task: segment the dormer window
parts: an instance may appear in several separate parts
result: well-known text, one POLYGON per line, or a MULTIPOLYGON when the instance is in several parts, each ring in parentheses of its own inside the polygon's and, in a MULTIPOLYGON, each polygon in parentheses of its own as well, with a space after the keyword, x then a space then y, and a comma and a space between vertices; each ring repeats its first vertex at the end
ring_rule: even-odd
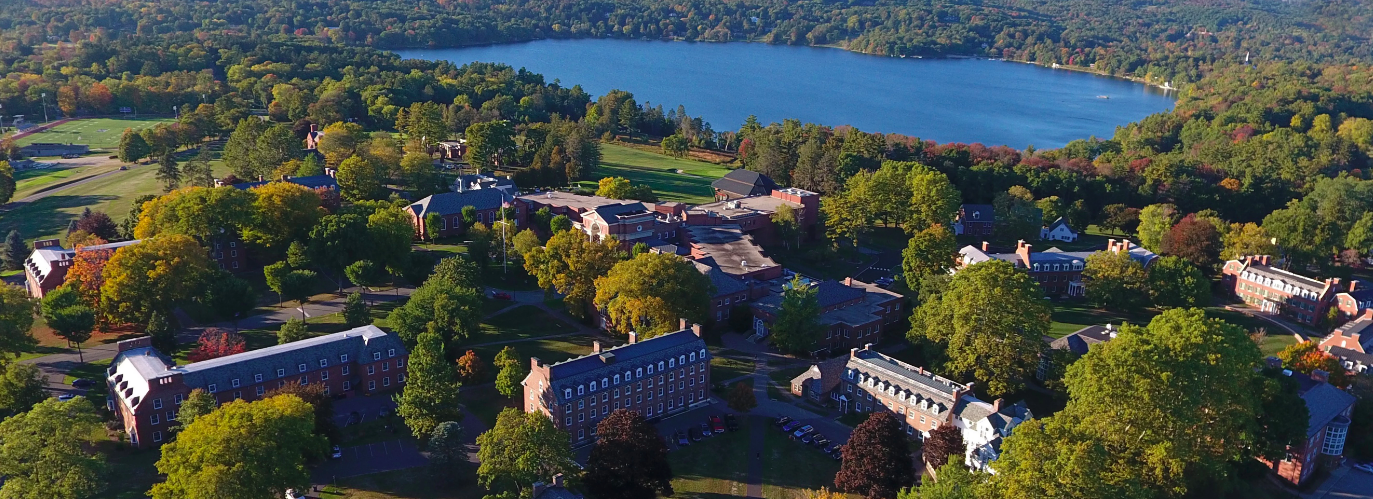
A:
POLYGON ((263 375, 259 373, 254 375, 254 382, 257 383, 261 383, 263 380, 263 375))
POLYGON ((668 367, 671 368, 675 368, 677 363, 675 359, 669 359, 668 364, 669 362, 668 367))
POLYGON ((585 394, 585 387, 580 385, 577 388, 577 394, 580 396, 585 394))
POLYGON ((217 385, 215 384, 209 384, 206 390, 210 393, 215 393, 217 390, 217 385))
POLYGON ((344 363, 348 362, 348 355, 346 354, 340 354, 340 363, 344 363))
POLYGON ((319 366, 322 368, 327 367, 327 359, 320 359, 319 362, 319 366))
MULTIPOLYGON (((707 358, 707 350, 705 349, 701 349, 699 353, 699 358, 703 359, 703 360, 707 358)), ((742 297, 738 297, 740 302, 741 300, 742 302, 742 297)))
POLYGON ((231 387, 236 388, 240 387, 240 380, 237 378, 231 380, 231 387))
POLYGON ((572 390, 569 388, 564 390, 564 398, 569 400, 572 396, 572 390))
POLYGON ((308 368, 307 364, 303 363, 302 363, 298 365, 298 368, 299 372, 305 372, 309 369, 308 368))
POLYGON ((601 381, 601 387, 602 389, 607 388, 609 384, 609 380, 605 378, 604 377, 601 381))
POLYGON ((658 364, 658 369, 659 371, 663 371, 665 368, 665 362, 661 361, 659 361, 658 364))
POLYGON ((651 364, 647 366, 647 372, 650 376, 654 373, 654 365, 651 364))
POLYGON ((285 370, 280 368, 277 371, 277 375, 280 379, 280 377, 284 377, 285 373, 285 370))
POLYGON ((381 360, 381 352, 377 351, 379 352, 374 352, 373 357, 374 360, 381 360))
POLYGON ((388 357, 393 357, 396 355, 396 351, 393 347, 392 349, 388 349, 387 354, 388 357))

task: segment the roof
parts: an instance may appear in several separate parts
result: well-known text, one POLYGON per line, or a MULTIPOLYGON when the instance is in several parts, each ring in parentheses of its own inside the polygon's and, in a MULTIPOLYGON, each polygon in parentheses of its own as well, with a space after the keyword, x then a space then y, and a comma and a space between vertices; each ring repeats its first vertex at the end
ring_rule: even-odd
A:
POLYGON ((654 212, 650 210, 641 202, 632 202, 630 203, 603 205, 597 207, 592 210, 600 219, 607 223, 615 223, 627 219, 635 218, 653 214, 654 212))
MULTIPOLYGON (((1085 266, 1086 259, 1093 254, 1105 250, 1083 251, 1063 251, 1055 246, 1043 251, 1030 251, 1030 264, 1070 264, 1079 263, 1085 266)), ((1024 263, 1018 253, 988 253, 983 251, 975 246, 969 245, 960 249, 961 260, 964 266, 982 262, 994 259, 1007 261, 1017 265, 1024 263)), ((1130 257, 1146 267, 1159 256, 1154 253, 1137 245, 1132 244, 1128 250, 1130 257)))
MULTIPOLYGON (((296 177, 287 177, 281 180, 282 181, 299 185, 312 189, 323 188, 337 188, 337 182, 334 177, 327 175, 314 175, 316 176, 296 177)), ((275 179, 270 181, 247 182, 236 184, 231 184, 232 187, 242 190, 260 187, 276 181, 275 179)))
POLYGON ((715 189, 740 196, 763 195, 769 194, 778 187, 773 180, 760 173, 743 169, 737 169, 730 172, 723 177, 714 181, 711 185, 715 189))
POLYGON ((1292 377, 1300 381, 1299 395, 1306 403, 1309 412, 1308 437, 1313 436, 1327 426, 1357 401, 1354 396, 1323 381, 1318 381, 1305 374, 1293 373, 1292 377))
POLYGON ((818 393, 827 393, 835 388, 839 383, 845 369, 848 359, 847 357, 836 357, 812 365, 810 369, 795 377, 790 382, 794 385, 817 378, 821 384, 818 388, 818 393))
POLYGON ((516 184, 509 177, 495 177, 490 175, 480 174, 464 174, 459 176, 454 182, 455 190, 460 192, 468 190, 489 189, 495 189, 504 190, 508 192, 512 191, 516 188, 516 184))
MULTIPOLYGON (((833 281, 823 281, 813 284, 818 287, 817 300, 822 310, 828 307, 860 298, 861 301, 850 305, 821 312, 817 322, 824 325, 844 324, 856 327, 882 318, 877 314, 889 301, 903 299, 902 295, 871 284, 851 279, 851 285, 833 281)), ((775 314, 780 307, 783 297, 783 291, 790 283, 785 281, 780 288, 774 288, 772 293, 752 303, 751 307, 775 314)))
POLYGON ((1366 351, 1373 350, 1373 330, 1373 319, 1366 315, 1345 323, 1334 330, 1329 337, 1339 337, 1350 338, 1354 335, 1359 335, 1359 342, 1361 347, 1366 351))
POLYGON ((994 404, 983 401, 970 394, 964 394, 959 400, 954 409, 955 415, 974 424, 986 419, 993 429, 1000 430, 1015 426, 1029 419, 1033 416, 1024 401, 1020 401, 1013 404, 1003 404, 998 411, 994 404))
POLYGON ((713 258, 718 268, 727 274, 734 275, 744 275, 758 270, 777 266, 776 262, 764 254, 762 248, 753 243, 752 239, 744 234, 739 225, 720 225, 716 226, 684 226, 693 248, 693 254, 698 253, 705 257, 713 258))
MULTIPOLYGON (((45 248, 35 249, 25 263, 25 268, 40 282, 51 272, 55 263, 60 261, 73 259, 78 250, 74 249, 64 249, 58 246, 50 246, 45 248)), ((79 251, 106 250, 113 250, 138 243, 142 240, 136 240, 123 241, 98 245, 82 246, 79 251)))
POLYGON ((1095 325, 1086 327, 1063 337, 1051 340, 1047 337, 1050 348, 1058 350, 1068 350, 1079 355, 1085 355, 1089 350, 1090 346, 1108 341, 1114 337, 1116 331, 1114 325, 1108 324, 1106 325, 1095 325))
POLYGON ((854 350, 852 354, 846 358, 845 371, 854 377, 857 382, 866 383, 869 379, 873 379, 873 387, 884 391, 891 390, 898 394, 898 399, 914 405, 920 404, 921 408, 938 415, 952 408, 956 402, 955 397, 967 390, 966 386, 890 357, 877 351, 865 348, 854 350))
POLYGON ((551 486, 540 491, 539 494, 533 496, 532 499, 584 499, 584 496, 576 493, 564 487, 556 486, 551 486))
POLYGON ((1060 217, 1052 223, 1047 227, 1047 232, 1052 232, 1060 227, 1064 228, 1071 232, 1076 233, 1076 231, 1069 225, 1064 217, 1060 217))
POLYGON ((822 309, 861 298, 866 294, 863 290, 847 286, 837 281, 831 280, 825 280, 820 282, 816 286, 816 292, 818 304, 822 309))
POLYGON ((774 213, 783 205, 788 205, 797 210, 804 209, 802 204, 769 195, 752 196, 698 205, 689 208, 687 212, 699 214, 704 213, 722 217, 726 219, 735 219, 753 215, 770 215, 774 213))
POLYGON ((749 287, 739 280, 726 274, 715 267, 706 263, 699 261, 691 261, 694 267, 700 272, 709 278, 715 290, 715 296, 719 296, 730 295, 747 290, 749 287))
POLYGON ((705 342, 690 329, 683 329, 678 331, 620 346, 549 365, 549 380, 558 404, 569 401, 564 395, 564 389, 569 389, 595 379, 612 378, 615 374, 632 371, 677 356, 695 352, 704 357, 710 357, 705 342))
POLYGON ((650 249, 660 253, 673 254, 680 256, 686 256, 690 254, 690 249, 681 245, 673 243, 669 243, 657 238, 641 241, 647 245, 650 249))
POLYGON ((513 201, 514 197, 502 190, 496 189, 478 189, 461 192, 449 192, 431 195, 424 198, 411 205, 410 209, 419 217, 423 217, 430 213, 436 213, 443 215, 460 213, 465 206, 472 206, 478 210, 499 209, 503 203, 513 201))
POLYGON ((1280 287, 1283 283, 1295 286, 1318 295, 1325 290, 1325 283, 1311 278, 1274 267, 1253 262, 1243 270, 1259 277, 1270 279, 1275 283, 1264 285, 1274 287, 1280 287))
POLYGON ((1370 287, 1370 283, 1359 280, 1352 280, 1351 285, 1354 289, 1351 291, 1347 291, 1339 294, 1349 296, 1358 302, 1373 302, 1373 287, 1370 287))
POLYGON ((959 220, 965 222, 978 222, 995 223, 995 210, 993 205, 985 204, 964 204, 960 206, 959 220))
POLYGON ((579 212, 589 211, 599 206, 624 203, 622 201, 599 196, 589 196, 551 190, 542 192, 518 196, 519 200, 554 206, 566 207, 579 212))

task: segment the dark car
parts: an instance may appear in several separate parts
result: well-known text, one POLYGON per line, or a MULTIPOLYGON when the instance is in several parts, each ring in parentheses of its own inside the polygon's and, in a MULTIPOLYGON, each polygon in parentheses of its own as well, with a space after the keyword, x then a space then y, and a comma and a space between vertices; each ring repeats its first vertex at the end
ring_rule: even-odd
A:
POLYGON ((708 423, 700 423, 699 429, 704 437, 709 437, 714 435, 708 423))
POLYGON ((793 432, 793 436, 796 438, 800 438, 805 435, 814 432, 814 427, 810 425, 806 425, 798 429, 793 432))
POLYGON ((511 294, 506 292, 492 292, 492 298, 499 300, 512 300, 513 298, 511 294))
POLYGON ((831 442, 823 435, 818 433, 814 435, 813 442, 816 445, 821 448, 823 448, 831 442))
POLYGON ((801 442, 805 444, 811 444, 814 440, 814 434, 804 434, 801 438, 801 442))
POLYGON ((790 432, 803 425, 798 421, 793 421, 785 424, 782 428, 783 431, 790 432))
POLYGON ((780 427, 785 425, 788 423, 792 422, 792 419, 786 416, 782 416, 777 419, 774 423, 775 425, 780 427))
POLYGON ((719 434, 725 432, 726 428, 724 423, 722 419, 717 415, 712 415, 709 419, 711 426, 715 433, 719 434))
POLYGON ((91 387, 93 384, 92 380, 83 378, 79 379, 75 379, 71 384, 72 388, 85 389, 91 387))
POLYGON ((676 441, 679 446, 685 446, 690 445, 690 441, 685 431, 679 430, 674 435, 676 441))
POLYGON ((823 449, 825 453, 830 454, 840 454, 842 445, 835 443, 832 444, 828 445, 823 449))
POLYGON ((699 442, 702 438, 700 431, 696 428, 693 427, 688 430, 689 439, 693 442, 699 442))
POLYGON ((331 459, 338 459, 342 458, 342 453, 340 447, 336 445, 332 446, 331 459))
POLYGON ((726 414, 726 423, 730 431, 735 431, 739 430, 739 425, 737 417, 733 414, 726 414))

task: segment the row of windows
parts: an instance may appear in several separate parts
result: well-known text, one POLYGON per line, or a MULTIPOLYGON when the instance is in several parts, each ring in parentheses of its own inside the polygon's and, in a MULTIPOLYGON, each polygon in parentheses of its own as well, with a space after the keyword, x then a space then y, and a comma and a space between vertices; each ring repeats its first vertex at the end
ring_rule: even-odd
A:
MULTIPOLYGON (((594 380, 584 385, 578 385, 575 390, 578 396, 584 395, 588 392, 594 392, 599 388, 604 389, 609 387, 612 383, 617 385, 623 381, 626 382, 644 377, 644 367, 634 369, 632 377, 630 371, 626 370, 623 374, 616 374, 612 377, 603 377, 598 383, 594 380)), ((693 351, 689 355, 685 354, 675 358, 670 358, 665 361, 658 361, 656 367, 658 372, 677 367, 679 363, 684 366, 689 362, 697 362, 699 353, 693 351)), ((573 388, 564 388, 564 399, 571 399, 573 395, 573 388)), ((707 357, 706 349, 700 349, 698 358, 704 361, 707 357)), ((650 364, 646 368, 649 376, 655 373, 655 364, 650 364)), ((692 372, 695 373, 695 366, 692 366, 692 372)))
MULTIPOLYGON (((216 393, 218 388, 216 383, 212 383, 207 385, 207 391, 211 393, 216 393)), ((341 366, 341 374, 346 376, 350 374, 350 366, 346 364, 341 366)), ((286 376, 286 369, 282 368, 278 368, 276 372, 276 378, 282 378, 286 376)), ((299 372, 303 373, 309 371, 309 365, 302 363, 297 366, 299 372)), ((263 373, 254 374, 254 383, 262 383, 264 379, 263 373)), ((231 380, 231 388, 237 388, 241 386, 240 379, 236 378, 231 380)), ((318 362, 320 368, 327 368, 328 364, 327 359, 320 359, 318 362)), ((348 362, 348 354, 340 354, 340 362, 344 363, 348 362)), ((375 365, 368 365, 368 375, 375 374, 375 365)), ((373 360, 381 360, 381 352, 374 352, 373 360)), ((403 367, 404 363, 403 359, 399 359, 395 362, 397 367, 403 367)), ((383 371, 389 371, 389 361, 383 363, 383 371)), ((388 356, 395 357, 395 349, 388 349, 388 356)), ((327 380, 328 372, 324 371, 321 375, 323 379, 327 380)), ((161 400, 155 400, 155 405, 159 405, 161 400)))
MULTIPOLYGON (((149 415, 149 421, 151 425, 159 425, 162 420, 161 415, 154 413, 149 415)), ((174 420, 179 411, 168 411, 165 419, 169 422, 174 420)), ((388 376, 382 378, 382 387, 388 387, 392 385, 391 378, 388 376)), ((257 396, 262 397, 265 393, 265 388, 261 386, 257 386, 255 391, 257 396)), ((346 391, 351 389, 351 382, 346 380, 342 384, 342 389, 346 391)), ((371 379, 368 383, 368 390, 376 390, 376 381, 371 379)), ((300 377, 299 382, 302 385, 308 385, 308 375, 300 377)), ((162 406, 160 399, 154 399, 154 409, 160 409, 162 406)), ((233 394, 234 399, 242 399, 242 391, 235 391, 233 394)), ((397 376, 397 383, 404 383, 406 378, 404 374, 397 376)), ((182 402, 182 394, 175 394, 175 400, 178 405, 182 402)), ((321 381, 328 381, 327 372, 321 374, 321 381)), ((324 395, 330 394, 330 388, 326 385, 324 389, 324 395)), ((285 381, 279 382, 278 388, 284 387, 285 381)), ((156 438, 153 441, 161 441, 156 438)))
MULTIPOLYGON (((698 400, 705 400, 704 394, 704 390, 699 390, 697 393, 691 394, 684 398, 679 396, 676 400, 669 399, 666 403, 666 407, 667 411, 684 408, 698 400)), ((598 416, 603 417, 609 414, 610 410, 607 408, 602 408, 599 413, 595 411, 590 412, 590 418, 594 421, 598 416)), ((654 416, 655 412, 653 404, 649 404, 643 413, 646 418, 650 418, 654 416)), ((660 402, 656 405, 657 413, 661 415, 664 413, 664 403, 660 402)), ((584 439, 586 435, 586 429, 578 429, 578 440, 584 439)), ((573 423, 571 415, 565 418, 565 426, 570 427, 573 423)), ((578 423, 586 421, 586 414, 578 414, 578 423)), ((595 425, 592 425, 592 436, 595 436, 595 425)), ((634 412, 639 413, 639 409, 634 409, 634 412)), ((629 409, 627 403, 625 409, 629 409)), ((615 410, 619 409, 618 405, 615 410)))
MULTIPOLYGON (((663 382, 663 377, 659 376, 658 396, 664 396, 664 385, 668 394, 676 390, 685 390, 688 381, 677 381, 674 388, 675 373, 670 373, 668 377, 668 382, 663 382)), ((577 409, 584 409, 587 404, 597 404, 596 395, 585 398, 577 401, 577 409)), ((693 388, 699 382, 705 385, 705 375, 701 374, 697 379, 690 379, 684 375, 681 379, 688 380, 693 388)), ((644 387, 641 381, 636 388, 625 387, 623 393, 626 397, 635 391, 642 392, 644 387)), ((648 399, 653 400, 653 379, 648 379, 648 399)), ((611 397, 611 393, 602 393, 600 403, 608 403, 611 397)), ((564 408, 564 413, 571 414, 572 407, 570 401, 564 408)), ((617 400, 621 395, 620 389, 616 388, 612 394, 617 400)), ((641 404, 643 395, 638 395, 639 400, 641 404)), ((618 399, 615 404, 619 404, 618 399)))
MULTIPOLYGON (((871 326, 859 329, 857 337, 862 338, 869 335, 877 335, 880 331, 880 325, 871 325, 871 326)), ((826 331, 826 339, 828 339, 841 336, 845 338, 850 338, 850 332, 855 329, 849 328, 843 328, 842 332, 826 331)))

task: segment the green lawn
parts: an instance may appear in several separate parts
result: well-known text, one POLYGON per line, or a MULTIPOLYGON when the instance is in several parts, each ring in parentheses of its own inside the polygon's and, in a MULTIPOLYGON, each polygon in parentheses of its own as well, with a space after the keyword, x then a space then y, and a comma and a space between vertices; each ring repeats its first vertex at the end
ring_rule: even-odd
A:
POLYGON ((711 377, 715 383, 719 383, 752 373, 755 367, 753 359, 749 358, 742 352, 726 349, 713 349, 711 361, 711 377))
MULTIPOLYGON (((815 447, 791 440, 788 436, 768 425, 765 430, 763 460, 764 458, 763 497, 767 499, 803 499, 805 491, 824 488, 834 489, 834 477, 839 469, 840 463, 834 460, 815 447)), ((859 496, 848 495, 854 499, 859 496)))
MULTIPOLYGON (((745 497, 749 454, 749 442, 752 426, 746 418, 741 418, 740 430, 708 438, 683 448, 672 451, 669 455, 669 462, 675 475, 672 484, 677 499, 714 499, 724 496, 745 497)), ((762 430, 769 431, 770 427, 762 430)))
POLYGON ((148 497, 147 492, 154 484, 163 480, 153 464, 161 457, 161 453, 155 449, 135 450, 127 446, 111 440, 98 443, 97 447, 106 458, 107 469, 105 490, 93 497, 99 499, 140 499, 148 497))
POLYGON ((1286 348, 1297 343, 1296 337, 1290 334, 1284 333, 1270 333, 1262 338, 1259 345, 1261 352, 1264 356, 1271 356, 1276 354, 1286 348))
POLYGON ((129 128, 137 131, 155 126, 159 123, 170 123, 175 120, 169 118, 152 117, 134 119, 100 118, 74 120, 54 127, 45 131, 29 135, 16 140, 16 145, 21 146, 37 142, 84 144, 96 150, 112 150, 117 148, 124 129, 129 128))
MULTIPOLYGON (((481 326, 480 333, 458 344, 458 346, 502 341, 509 341, 576 332, 576 328, 531 305, 524 305, 487 319, 481 326)), ((511 305, 509 301, 492 301, 498 304, 511 305)))
POLYGON ((485 423, 488 428, 494 426, 498 415, 504 408, 511 407, 519 409, 516 405, 521 399, 517 398, 507 398, 500 394, 493 385, 465 387, 460 390, 460 402, 466 410, 485 423))
POLYGON ((1146 325, 1158 311, 1146 310, 1135 313, 1125 313, 1096 308, 1084 301, 1076 300, 1064 300, 1053 303, 1052 321, 1048 335, 1055 338, 1065 336, 1085 327, 1093 325, 1101 325, 1109 323, 1119 326, 1123 322, 1127 322, 1137 325, 1146 325))
POLYGON ((464 469, 456 473, 457 477, 452 483, 445 484, 433 475, 428 468, 422 467, 364 475, 340 480, 337 487, 333 486, 326 487, 320 498, 325 499, 425 499, 473 498, 483 497, 487 492, 475 483, 476 465, 462 465, 464 469))
POLYGON ((805 364, 795 366, 772 370, 768 375, 772 382, 780 386, 789 387, 792 379, 806 371, 812 366, 809 364, 805 364))
POLYGON ((728 173, 731 169, 716 164, 688 159, 681 159, 614 144, 601 144, 601 151, 603 156, 601 164, 596 173, 596 179, 578 182, 578 186, 594 189, 600 177, 624 177, 636 184, 648 184, 661 200, 695 203, 713 202, 714 192, 709 183, 728 173))
MULTIPOLYGON (((530 357, 538 357, 544 364, 551 364, 579 356, 589 354, 592 350, 592 344, 595 339, 587 336, 568 336, 508 344, 518 351, 522 363, 528 367, 530 357)), ((505 345, 490 345, 472 348, 480 358, 489 363, 505 345)), ((605 340, 601 340, 604 349, 615 345, 608 344, 605 340)))
POLYGON ((115 165, 95 166, 69 166, 65 164, 59 164, 50 168, 32 168, 17 171, 15 175, 16 189, 12 199, 20 199, 59 184, 73 182, 91 176, 111 171, 117 169, 115 165))

